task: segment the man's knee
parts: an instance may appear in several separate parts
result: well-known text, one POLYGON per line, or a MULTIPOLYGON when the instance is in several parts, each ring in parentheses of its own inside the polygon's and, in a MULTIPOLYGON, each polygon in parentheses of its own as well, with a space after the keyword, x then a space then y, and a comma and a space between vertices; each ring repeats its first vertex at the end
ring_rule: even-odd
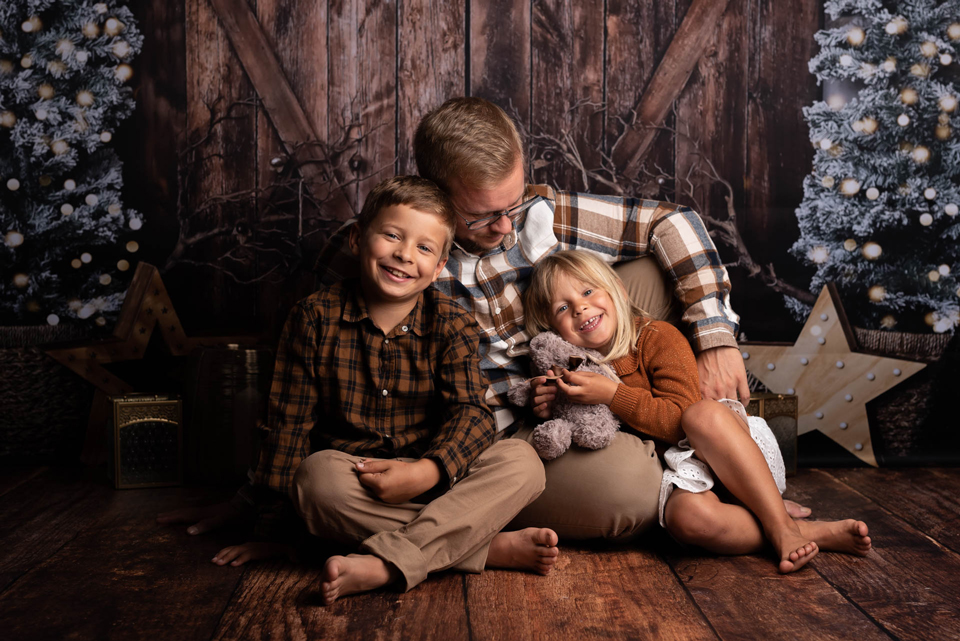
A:
POLYGON ((524 440, 507 438, 500 440, 489 448, 478 460, 485 460, 493 457, 497 463, 506 466, 516 486, 526 488, 532 492, 534 497, 543 492, 546 484, 546 478, 543 464, 539 456, 531 445, 524 440))
POLYGON ((671 292, 666 275, 652 256, 626 262, 618 263, 614 268, 623 283, 629 297, 633 301, 643 310, 656 320, 661 320, 676 324, 680 321, 679 305, 671 292))

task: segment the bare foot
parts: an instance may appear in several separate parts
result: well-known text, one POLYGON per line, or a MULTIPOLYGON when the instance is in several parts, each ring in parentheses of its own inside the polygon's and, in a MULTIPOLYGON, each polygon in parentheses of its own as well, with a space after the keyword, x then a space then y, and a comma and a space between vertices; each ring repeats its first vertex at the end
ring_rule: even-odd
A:
POLYGON ((813 511, 809 507, 803 506, 791 500, 784 499, 783 501, 785 509, 790 517, 794 519, 803 519, 809 517, 813 511))
POLYGON ((798 570, 815 556, 819 550, 817 544, 808 537, 804 536, 794 522, 791 523, 796 527, 783 528, 779 533, 767 537, 780 557, 779 571, 785 574, 798 570))
POLYGON ((330 605, 340 597, 352 594, 374 590, 396 580, 399 576, 399 572, 388 565, 378 557, 370 555, 351 554, 347 556, 333 556, 327 560, 322 573, 323 582, 321 590, 324 605, 330 605))
POLYGON ((864 522, 851 519, 839 521, 798 521, 797 523, 803 536, 815 541, 821 550, 839 552, 865 557, 872 547, 871 539, 868 535, 868 527, 864 522))
POLYGON ((559 555, 557 534, 550 529, 529 527, 523 530, 499 533, 491 542, 485 567, 491 567, 528 570, 546 575, 553 569, 559 555))

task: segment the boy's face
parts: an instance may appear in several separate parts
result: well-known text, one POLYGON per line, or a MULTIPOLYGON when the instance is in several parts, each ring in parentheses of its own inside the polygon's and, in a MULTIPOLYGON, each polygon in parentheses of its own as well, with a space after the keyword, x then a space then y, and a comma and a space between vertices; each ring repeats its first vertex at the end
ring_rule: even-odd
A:
POLYGON ((446 262, 442 255, 449 232, 437 215, 419 211, 405 205, 394 205, 383 208, 365 230, 361 231, 356 224, 351 228, 350 245, 353 252, 360 260, 362 281, 365 295, 377 298, 380 302, 399 303, 411 302, 437 278, 446 262))

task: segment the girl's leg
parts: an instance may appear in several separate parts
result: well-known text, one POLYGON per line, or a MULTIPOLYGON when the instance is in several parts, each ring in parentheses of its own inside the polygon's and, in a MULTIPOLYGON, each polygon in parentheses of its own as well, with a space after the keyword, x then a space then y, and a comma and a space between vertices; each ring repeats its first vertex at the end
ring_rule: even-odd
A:
POLYGON ((722 502, 713 491, 694 493, 677 488, 671 494, 664 508, 664 519, 668 532, 681 543, 697 546, 718 554, 737 555, 756 553, 766 546, 766 539, 758 521, 748 510, 741 506, 722 502))
POLYGON ((799 527, 787 512, 764 457, 751 437, 747 426, 739 416, 718 402, 705 400, 693 405, 682 414, 682 426, 697 456, 709 465, 723 485, 759 519, 763 532, 780 557, 779 570, 784 573, 796 571, 816 555, 818 548, 815 542, 802 534, 799 527))

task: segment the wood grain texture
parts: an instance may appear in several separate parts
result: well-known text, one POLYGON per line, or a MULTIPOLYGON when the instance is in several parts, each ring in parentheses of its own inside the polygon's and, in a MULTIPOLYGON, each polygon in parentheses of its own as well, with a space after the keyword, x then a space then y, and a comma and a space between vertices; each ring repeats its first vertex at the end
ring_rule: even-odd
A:
POLYGON ((33 475, 25 477, 0 499, 0 564, 0 592, 4 591, 23 574, 55 553, 96 519, 109 500, 111 493, 106 483, 75 482, 74 470, 51 470, 42 468, 33 475))
POLYGON ((662 124, 672 104, 685 85, 699 59, 707 50, 729 0, 693 0, 653 76, 638 101, 636 109, 636 126, 617 148, 614 157, 615 164, 629 174, 636 173, 659 131, 648 127, 662 124))
POLYGON ((455 2, 440 4, 423 0, 399 0, 399 32, 403 34, 398 43, 397 116, 397 170, 399 174, 417 174, 414 154, 413 141, 416 128, 422 116, 449 98, 465 95, 465 3, 455 2))
MULTIPOLYGON (((817 572, 894 638, 908 640, 960 638, 960 555, 944 547, 868 498, 823 471, 805 469, 791 484, 795 499, 812 508, 816 517, 822 520, 854 518, 867 522, 874 548, 866 558, 823 552, 811 562, 817 572)), ((901 485, 902 491, 909 491, 908 487, 901 485)))
POLYGON ((335 161, 337 179, 346 186, 347 198, 354 213, 358 213, 368 191, 384 178, 394 175, 396 148, 396 40, 397 0, 332 0, 329 5, 329 95, 327 141, 347 150, 335 161))
POLYGON ((864 469, 830 469, 827 473, 880 506, 884 509, 954 552, 960 553, 960 469, 952 468, 927 469, 923 468, 880 469, 870 472, 864 469))
MULTIPOLYGON (((687 84, 677 100, 677 129, 682 135, 676 137, 676 174, 678 178, 691 175, 691 167, 703 160, 695 155, 694 140, 698 143, 705 158, 716 163, 716 159, 724 159, 718 169, 734 190, 734 207, 740 212, 744 203, 743 176, 746 170, 745 143, 746 125, 747 59, 746 37, 748 22, 747 10, 748 0, 729 0, 726 10, 720 18, 687 84)), ((701 214, 723 220, 727 218, 726 188, 694 173, 691 180, 696 187, 701 214)), ((677 13, 692 11, 690 0, 681 0, 677 13)), ((728 247, 719 246, 721 255, 727 263, 733 254, 728 247)), ((683 199, 682 204, 694 204, 683 199)))
MULTIPOLYGON (((605 151, 611 152, 632 121, 638 97, 649 82, 657 66, 667 49, 676 29, 676 1, 652 2, 648 0, 607 0, 606 27, 605 93, 607 106, 605 114, 605 151)), ((668 177, 674 173, 674 144, 670 136, 657 136, 645 159, 650 170, 657 171, 658 166, 668 177)), ((672 112, 666 117, 664 124, 671 127, 675 124, 672 112)))
MULTIPOLYGON (((531 113, 531 130, 534 135, 546 135, 575 144, 580 156, 579 160, 587 169, 599 166, 603 137, 603 115, 600 109, 603 102, 603 64, 604 22, 602 8, 586 6, 572 0, 534 0, 532 7, 531 45, 532 49, 531 71, 533 82, 531 113)), ((564 160, 564 156, 548 146, 538 145, 531 148, 532 182, 550 184, 569 191, 587 191, 592 186, 583 178, 583 172, 564 160)))
MULTIPOLYGON (((328 127, 328 83, 327 2, 257 0, 257 16, 267 40, 273 50, 310 128, 319 144, 328 127)), ((265 110, 258 110, 257 130, 258 188, 261 192, 258 216, 261 225, 250 225, 257 230, 271 217, 287 214, 303 217, 304 247, 318 246, 326 236, 317 218, 345 219, 352 213, 343 195, 331 184, 313 186, 312 196, 323 205, 316 207, 310 201, 311 190, 307 190, 303 199, 297 183, 277 188, 276 183, 281 176, 271 167, 271 159, 289 154, 265 110), (331 188, 339 198, 331 198, 331 188)), ((314 291, 314 278, 310 270, 316 258, 312 254, 304 256, 299 268, 285 278, 283 287, 276 287, 272 282, 258 285, 258 313, 269 341, 278 335, 289 310, 299 300, 314 291)), ((266 224, 267 228, 279 227, 292 239, 299 237, 300 219, 266 224)), ((316 167, 321 170, 319 179, 329 182, 333 171, 327 161, 316 167)), ((326 157, 322 146, 313 150, 315 157, 326 157)), ((290 175, 292 170, 288 169, 282 175, 290 175)), ((291 252, 287 246, 282 251, 291 252)))
MULTIPOLYGON (((224 228, 230 231, 240 220, 248 220, 257 207, 252 192, 256 184, 256 108, 241 103, 253 101, 255 93, 209 0, 186 0, 187 89, 186 144, 196 143, 207 134, 212 112, 219 118, 229 110, 233 117, 213 128, 208 139, 197 150, 198 161, 192 169, 189 184, 185 185, 187 208, 182 225, 187 225, 190 234, 224 228), (213 202, 218 196, 246 192, 235 202, 213 202)), ((184 308, 183 319, 190 327, 207 330, 230 323, 233 327, 255 328, 258 324, 254 306, 248 303, 252 291, 217 269, 207 266, 173 270, 170 282, 174 283, 174 303, 184 308), (198 272, 204 286, 197 288, 198 272)), ((231 233, 217 235, 191 249, 186 259, 214 263, 237 243, 231 233)), ((238 266, 234 272, 242 281, 256 277, 256 268, 238 266)))
POLYGON ((718 557, 688 553, 678 550, 665 556, 702 612, 721 639, 790 639, 815 641, 860 639, 873 641, 890 640, 869 619, 813 569, 807 568, 786 577, 778 573, 773 556, 718 557))
POLYGON ((531 103, 531 43, 530 39, 531 19, 531 4, 529 0, 491 0, 487 2, 469 2, 470 13, 469 76, 466 80, 468 95, 480 97, 494 102, 519 121, 526 130, 530 131, 531 103))
POLYGON ((488 571, 481 575, 466 577, 467 605, 471 614, 471 638, 475 640, 520 639, 564 640, 577 638, 706 640, 716 638, 706 621, 667 565, 651 551, 632 547, 573 547, 563 546, 556 570, 546 576, 504 571, 488 571))
MULTIPOLYGON (((742 143, 746 149, 745 202, 739 213, 739 229, 756 262, 760 264, 774 263, 778 276, 798 286, 805 286, 813 272, 793 259, 786 259, 786 251, 800 235, 794 211, 803 199, 802 180, 812 169, 813 150, 801 110, 821 97, 815 76, 808 71, 808 62, 819 50, 813 36, 820 27, 822 3, 818 0, 800 0, 787 4, 773 0, 750 2, 748 45, 749 68, 746 136, 742 143)), ((739 307, 764 310, 763 314, 743 314, 742 329, 755 340, 776 340, 783 334, 777 330, 795 323, 784 307, 781 295, 737 270, 733 270, 735 301, 739 307)))
POLYGON ((330 606, 323 606, 320 599, 321 567, 296 566, 287 562, 272 562, 251 565, 245 574, 230 605, 224 613, 214 637, 218 641, 241 639, 281 640, 286 639, 361 639, 375 641, 395 641, 469 638, 463 592, 463 576, 451 573, 434 575, 409 594, 386 590, 343 598, 330 606))
POLYGON ((0 499, 9 492, 15 489, 24 483, 46 472, 50 468, 44 467, 13 467, 4 469, 0 473, 0 499))
POLYGON ((145 639, 149 638, 208 639, 240 576, 240 570, 215 566, 208 560, 236 534, 225 533, 189 538, 182 527, 162 527, 155 524, 155 513, 177 507, 192 499, 200 504, 227 498, 220 492, 181 489, 110 491, 103 480, 79 485, 73 481, 23 494, 19 501, 32 500, 38 505, 53 499, 33 523, 16 518, 24 535, 30 536, 30 526, 52 521, 43 550, 58 544, 45 559, 37 563, 0 595, 0 627, 7 639, 145 639))

